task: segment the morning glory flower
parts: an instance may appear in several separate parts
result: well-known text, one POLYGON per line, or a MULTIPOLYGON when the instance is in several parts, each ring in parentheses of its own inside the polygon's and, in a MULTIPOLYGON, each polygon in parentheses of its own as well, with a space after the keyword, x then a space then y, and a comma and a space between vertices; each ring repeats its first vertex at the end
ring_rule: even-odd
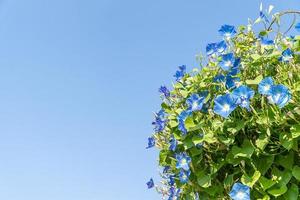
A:
POLYGON ((300 32, 300 22, 295 25, 295 29, 299 32, 300 32))
POLYGON ((224 25, 219 29, 219 33, 226 38, 230 38, 236 34, 236 31, 234 26, 228 25, 224 25))
POLYGON ((190 170, 186 171, 185 171, 182 169, 181 168, 179 175, 180 182, 184 184, 188 182, 190 174, 191 174, 191 171, 190 170))
POLYGON ((270 93, 271 86, 274 85, 274 82, 272 78, 271 77, 267 77, 265 78, 259 83, 258 88, 258 92, 263 95, 269 95, 270 93))
POLYGON ((159 92, 163 95, 164 95, 165 99, 166 98, 170 97, 170 92, 166 86, 162 86, 159 88, 159 92))
POLYGON ((220 74, 218 75, 216 75, 213 80, 213 82, 222 83, 220 82, 225 82, 225 78, 226 79, 224 75, 220 74))
POLYGON ((291 99, 291 95, 289 89, 285 86, 280 84, 278 85, 273 85, 270 90, 270 92, 268 98, 268 99, 270 103, 278 105, 281 108, 285 106, 289 101, 291 99))
POLYGON ((261 37, 261 45, 264 46, 269 46, 274 45, 274 41, 272 40, 267 39, 263 37, 261 37))
POLYGON ((237 99, 231 94, 226 94, 224 95, 220 95, 215 98, 214 103, 214 109, 213 109, 215 113, 225 118, 226 118, 229 116, 232 111, 234 111, 237 106, 236 101, 237 103, 237 99))
POLYGON ((169 172, 170 168, 170 166, 165 166, 163 169, 163 173, 165 174, 169 172))
POLYGON ((221 68, 225 71, 227 71, 231 69, 234 65, 235 61, 234 55, 233 53, 230 53, 222 55, 222 59, 219 64, 221 68))
POLYGON ((180 81, 184 76, 186 71, 186 66, 184 65, 180 66, 179 65, 179 70, 177 71, 176 72, 174 76, 176 79, 176 81, 180 81))
POLYGON ((235 87, 238 86, 239 82, 240 82, 240 78, 238 77, 233 77, 229 75, 228 76, 227 74, 226 79, 225 85, 227 89, 230 89, 235 87))
POLYGON ((222 53, 226 50, 227 46, 226 42, 223 40, 217 43, 211 43, 207 44, 206 48, 206 52, 208 56, 210 56, 217 53, 222 53))
POLYGON ((176 189, 173 185, 171 188, 170 186, 169 192, 169 196, 168 200, 178 200, 180 195, 181 189, 180 188, 176 189))
POLYGON ((174 175, 170 175, 169 178, 168 183, 171 187, 172 186, 175 184, 175 176, 174 175))
POLYGON ((185 125, 184 123, 187 118, 191 113, 190 111, 182 111, 178 117, 178 124, 179 122, 178 127, 178 129, 184 134, 188 133, 187 132, 187 128, 186 130, 185 125))
POLYGON ((229 196, 232 198, 230 199, 237 200, 250 200, 250 188, 247 186, 240 183, 235 183, 232 188, 232 189, 229 194, 229 196))
POLYGON ((152 135, 152 137, 149 137, 148 140, 148 147, 147 145, 146 149, 151 148, 155 146, 155 139, 152 135))
POLYGON ((224 41, 220 41, 220 42, 216 44, 216 50, 218 53, 222 53, 226 50, 227 46, 226 42, 223 40, 224 41))
POLYGON ((232 91, 232 95, 234 95, 238 100, 237 99, 237 104, 242 107, 245 108, 250 109, 250 102, 249 100, 254 97, 255 91, 250 88, 246 86, 243 85, 237 88, 232 91))
POLYGON ((146 183, 148 188, 149 189, 150 189, 154 187, 154 182, 152 178, 146 183))
POLYGON ((176 154, 176 161, 177 159, 176 168, 178 169, 182 169, 186 171, 190 170, 189 169, 189 165, 191 161, 191 158, 185 153, 179 153, 181 154, 176 154))
POLYGON ((289 48, 287 49, 282 52, 282 56, 280 57, 280 61, 285 62, 289 62, 293 57, 293 51, 289 48))
POLYGON ((172 135, 169 142, 170 146, 169 145, 169 150, 174 151, 176 150, 177 145, 177 141, 173 135, 172 135))
POLYGON ((156 112, 155 121, 151 123, 153 124, 151 125, 154 125, 154 128, 155 132, 162 132, 164 129, 166 125, 167 120, 165 119, 166 115, 165 111, 162 108, 157 114, 156 112))
POLYGON ((242 59, 238 58, 237 59, 236 58, 232 68, 229 70, 228 75, 233 76, 238 75, 236 74, 240 73, 239 64, 240 66, 241 60, 242 59))
POLYGON ((218 44, 214 43, 211 43, 207 44, 206 48, 206 52, 207 56, 210 56, 214 54, 215 52, 216 54, 216 45, 218 44))
POLYGON ((205 98, 205 96, 200 96, 197 94, 192 94, 186 101, 187 106, 188 104, 188 109, 191 111, 195 111, 200 110, 202 109, 205 98))

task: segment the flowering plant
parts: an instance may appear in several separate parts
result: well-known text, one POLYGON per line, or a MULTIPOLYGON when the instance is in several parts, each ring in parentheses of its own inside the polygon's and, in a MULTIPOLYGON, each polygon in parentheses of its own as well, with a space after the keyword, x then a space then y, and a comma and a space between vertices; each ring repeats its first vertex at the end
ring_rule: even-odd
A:
MULTIPOLYGON (((244 200, 253 199, 267 200, 274 199, 299 200, 300 174, 300 70, 300 36, 289 36, 273 29, 283 15, 300 13, 296 11, 288 11, 271 15, 272 5, 265 13, 261 7, 259 18, 253 24, 251 20, 247 26, 241 26, 237 29, 230 25, 223 25, 219 31, 222 37, 222 41, 208 44, 206 48, 207 62, 201 59, 200 69, 194 69, 192 73, 187 73, 184 64, 175 74, 176 81, 171 92, 167 87, 163 86, 159 89, 162 99, 161 109, 156 115, 153 123, 155 132, 148 140, 148 148, 155 146, 160 150, 159 157, 159 164, 162 168, 162 185, 157 187, 158 192, 170 200, 177 199, 199 199, 203 200, 222 199, 244 200), (261 22, 266 27, 257 33, 253 28, 253 25, 261 22)), ((300 32, 300 23, 296 24, 295 19, 289 30, 293 28, 300 32)), ((156 187, 152 178, 147 184, 149 188, 156 187)))

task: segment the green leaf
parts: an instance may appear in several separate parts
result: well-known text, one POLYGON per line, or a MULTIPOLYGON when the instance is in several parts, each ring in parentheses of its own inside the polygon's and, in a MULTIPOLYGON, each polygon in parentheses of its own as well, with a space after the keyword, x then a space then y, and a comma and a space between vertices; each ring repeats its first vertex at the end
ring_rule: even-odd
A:
POLYGON ((208 143, 214 143, 218 142, 218 141, 213 132, 208 132, 204 134, 203 140, 208 143))
POLYGON ((224 185, 225 187, 230 188, 234 182, 233 178, 234 176, 234 174, 230 174, 232 175, 228 175, 224 180, 224 185))
POLYGON ((270 196, 266 195, 262 198, 256 200, 270 200, 270 196))
MULTIPOLYGON (((258 54, 252 54, 251 57, 252 59, 257 60, 262 57, 258 54)), ((247 81, 245 82, 248 84, 249 84, 247 81)), ((250 79, 249 81, 251 81, 250 79)))
POLYGON ((228 136, 224 135, 219 135, 218 138, 222 143, 228 146, 234 143, 234 137, 232 138, 228 136))
POLYGON ((244 129, 245 124, 245 121, 241 120, 242 121, 237 121, 234 125, 234 127, 227 128, 228 131, 234 134, 241 130, 243 127, 244 129))
POLYGON ((177 126, 178 126, 178 122, 174 120, 170 120, 169 123, 170 127, 173 128, 177 126))
POLYGON ((300 136, 300 125, 298 124, 294 125, 290 128, 290 129, 292 136, 292 138, 296 138, 300 136))
POLYGON ((198 177, 197 180, 198 185, 202 187, 206 188, 210 186, 211 186, 211 177, 208 175, 207 175, 203 172, 200 173, 196 176, 198 177))
POLYGON ((269 33, 266 31, 261 31, 259 34, 259 36, 263 37, 267 35, 269 33))
MULTIPOLYGON (((261 75, 260 75, 253 80, 246 80, 246 84, 251 85, 257 85, 263 80, 263 76, 261 75)), ((253 58, 254 55, 250 56, 253 58)), ((260 57, 259 54, 257 59, 260 57)))
POLYGON ((300 181, 300 167, 298 166, 294 166, 292 172, 293 176, 299 181, 300 181))
POLYGON ((293 139, 291 133, 283 132, 284 133, 280 133, 279 140, 283 147, 287 149, 288 150, 290 150, 293 146, 294 142, 293 144, 293 139))
POLYGON ((261 176, 259 180, 259 182, 264 191, 265 191, 271 187, 276 184, 276 182, 272 180, 266 178, 262 176, 261 176))
POLYGON ((240 148, 236 146, 235 145, 232 149, 232 152, 234 156, 234 158, 240 157, 244 157, 251 158, 252 153, 253 155, 254 150, 255 150, 253 146, 250 142, 249 140, 245 139, 244 144, 243 142, 242 148, 240 148))
POLYGON ((191 148, 195 145, 194 144, 192 140, 192 138, 188 137, 190 138, 186 138, 183 142, 183 145, 185 149, 186 150, 191 148))
POLYGON ((282 186, 277 185, 268 190, 268 193, 274 196, 275 197, 276 197, 283 195, 286 191, 287 193, 287 186, 284 185, 282 186))
POLYGON ((261 134, 257 140, 255 142, 256 146, 261 150, 265 150, 264 149, 268 143, 269 141, 269 136, 268 136, 265 134, 261 134))
POLYGON ((288 200, 297 200, 299 195, 299 190, 297 185, 293 184, 292 184, 289 189, 288 191, 284 196, 285 199, 288 200))
POLYGON ((191 117, 190 115, 185 121, 184 123, 187 130, 191 129, 190 128, 195 126, 193 119, 192 115, 191 117))
POLYGON ((203 137, 200 136, 200 135, 196 135, 192 137, 192 141, 194 145, 201 144, 203 141, 203 137))
POLYGON ((189 93, 187 92, 189 91, 181 90, 180 89, 180 93, 185 99, 187 97, 189 93))
POLYGON ((292 178, 292 174, 290 170, 286 170, 282 171, 275 167, 272 170, 273 177, 276 178, 276 182, 277 181, 279 185, 284 185, 288 184, 291 178, 292 178))
POLYGON ((263 175, 266 173, 273 163, 274 159, 274 156, 258 156, 260 157, 255 156, 254 158, 253 156, 253 160, 255 167, 256 165, 257 170, 263 175))
POLYGON ((160 150, 159 157, 159 161, 160 165, 164 166, 168 164, 166 161, 168 155, 168 151, 162 150, 161 152, 160 150))
POLYGON ((276 163, 280 164, 282 166, 286 169, 292 170, 294 162, 294 152, 292 151, 290 151, 288 155, 278 155, 276 158, 276 163))
POLYGON ((241 182, 246 185, 250 187, 254 187, 253 186, 259 179, 261 175, 262 174, 258 171, 255 171, 253 175, 251 177, 245 174, 241 177, 241 182))

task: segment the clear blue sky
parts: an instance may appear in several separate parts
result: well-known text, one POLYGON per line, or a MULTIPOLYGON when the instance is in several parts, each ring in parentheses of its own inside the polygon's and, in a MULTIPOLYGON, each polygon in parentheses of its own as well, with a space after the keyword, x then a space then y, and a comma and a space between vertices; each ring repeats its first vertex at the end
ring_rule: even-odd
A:
MULTIPOLYGON (((153 190, 147 191, 145 183, 152 175, 157 181, 157 150, 145 150, 147 137, 152 133, 152 112, 157 110, 160 100, 156 89, 162 84, 169 84, 178 65, 186 64, 190 70, 196 64, 194 56, 205 48, 206 43, 219 40, 217 30, 224 23, 237 25, 246 23, 248 17, 254 18, 258 15, 259 0, 225 0, 191 0, 187 1, 169 0, 154 0, 150 1, 130 0, 2 0, 0 4, 0 199, 11 200, 149 200, 161 199, 153 190)), ((299 0, 269 1, 276 6, 275 10, 291 8, 300 9, 299 0)))

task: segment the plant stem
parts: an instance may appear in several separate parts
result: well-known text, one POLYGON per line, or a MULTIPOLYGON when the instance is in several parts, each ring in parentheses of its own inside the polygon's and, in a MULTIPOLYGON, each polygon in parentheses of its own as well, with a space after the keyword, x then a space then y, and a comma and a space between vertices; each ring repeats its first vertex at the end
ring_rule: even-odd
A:
MULTIPOLYGON (((283 12, 282 12, 278 14, 278 17, 282 17, 283 15, 292 14, 296 14, 300 15, 300 11, 288 10, 283 12)), ((274 18, 267 29, 267 31, 270 31, 273 25, 276 21, 276 17, 274 17, 274 18)))

